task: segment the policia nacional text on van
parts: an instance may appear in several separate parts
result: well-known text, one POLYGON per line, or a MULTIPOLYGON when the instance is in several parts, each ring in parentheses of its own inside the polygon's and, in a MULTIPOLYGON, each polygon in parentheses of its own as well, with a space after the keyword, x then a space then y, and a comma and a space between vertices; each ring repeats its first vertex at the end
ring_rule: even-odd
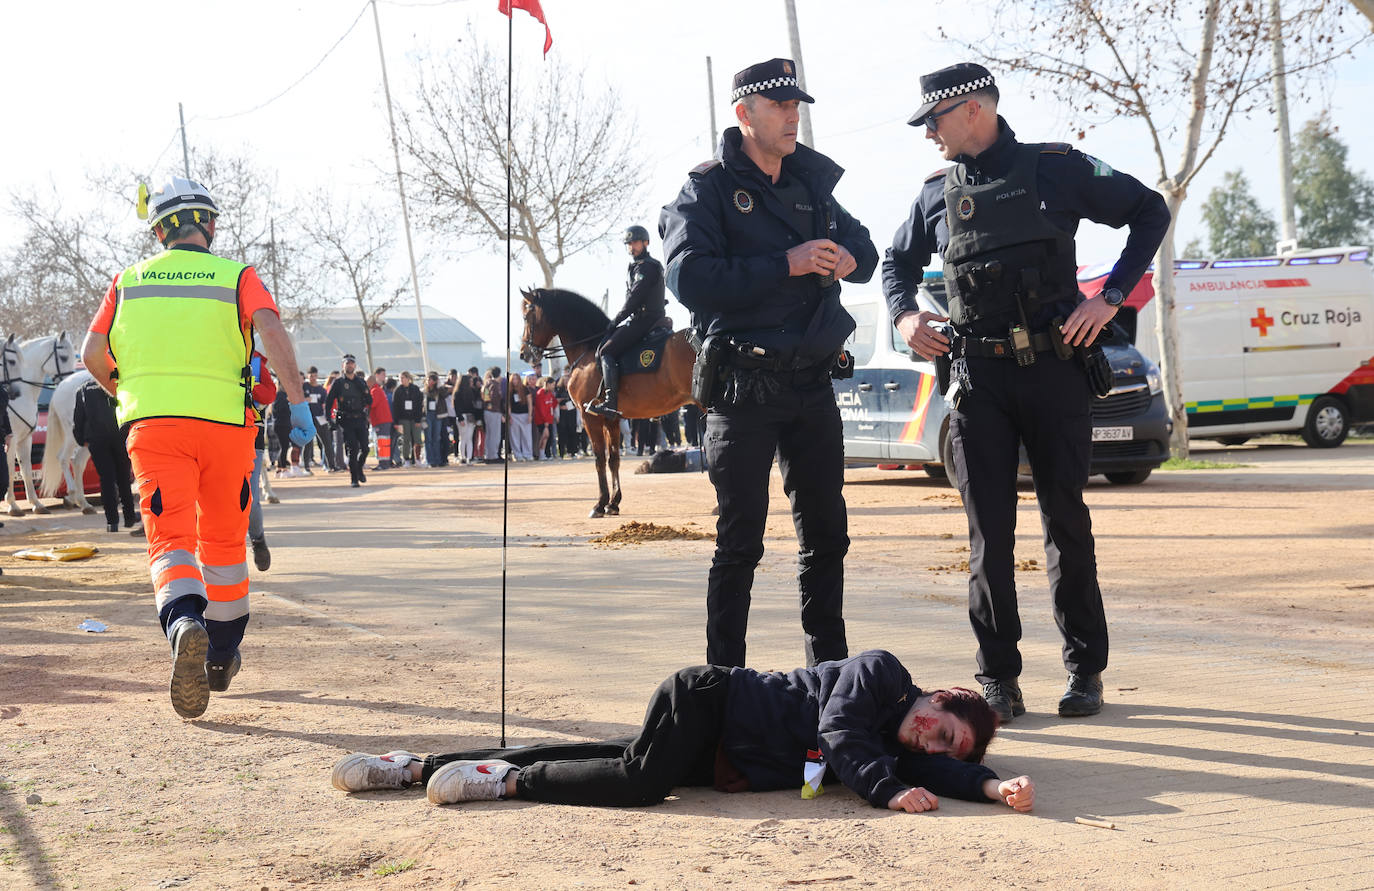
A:
POLYGON ((999 93, 989 71, 966 62, 921 77, 922 104, 911 119, 954 165, 929 176, 883 263, 883 287, 893 321, 910 347, 925 358, 947 357, 956 384, 951 416, 953 469, 968 514, 970 534, 970 617, 979 646, 977 675, 989 702, 1005 722, 1026 711, 1017 679, 1022 668, 1013 558, 1018 442, 1025 443, 1045 531, 1047 570, 1069 681, 1058 708, 1061 716, 1095 715, 1102 707, 1101 673, 1107 664, 1108 634, 1097 573, 1089 512, 1082 498, 1091 454, 1091 399, 1112 387, 1111 367, 1094 341, 1146 269, 1170 224, 1163 198, 1133 178, 1063 143, 1021 144, 997 111, 999 93), (1131 232, 1099 298, 1084 301, 1077 290, 1074 234, 1082 218, 1131 232), (951 318, 919 311, 914 296, 925 266, 937 251, 942 257, 951 318), (930 323, 946 321, 953 325, 937 331, 930 323))

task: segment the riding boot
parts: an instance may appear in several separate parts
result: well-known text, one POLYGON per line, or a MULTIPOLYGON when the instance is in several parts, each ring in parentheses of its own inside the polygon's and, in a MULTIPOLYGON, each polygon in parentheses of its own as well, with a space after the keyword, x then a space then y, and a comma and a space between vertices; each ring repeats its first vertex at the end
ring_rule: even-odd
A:
POLYGON ((608 354, 604 354, 599 357, 600 368, 603 380, 603 394, 601 400, 587 409, 589 412, 610 418, 617 418, 620 414, 617 407, 618 399, 618 386, 620 371, 617 358, 608 354))

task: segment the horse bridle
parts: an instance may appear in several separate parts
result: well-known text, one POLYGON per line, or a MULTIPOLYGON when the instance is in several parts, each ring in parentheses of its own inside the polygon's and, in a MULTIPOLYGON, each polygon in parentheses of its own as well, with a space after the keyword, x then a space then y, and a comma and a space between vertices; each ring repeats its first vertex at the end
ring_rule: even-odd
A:
MULTIPOLYGON (((61 368, 61 360, 58 350, 59 339, 54 338, 50 356, 54 364, 53 383, 48 383, 44 381, 32 381, 22 377, 10 377, 8 373, 8 360, 0 360, 4 367, 4 377, 0 382, 0 386, 7 386, 13 383, 23 383, 43 389, 54 389, 61 381, 75 373, 74 361, 72 370, 63 372, 61 368)), ((15 344, 11 341, 6 341, 2 353, 7 356, 12 353, 22 359, 22 355, 15 344)))
MULTIPOLYGON (((530 350, 534 363, 540 362, 545 358, 553 359, 562 358, 567 358, 567 347, 579 345, 598 340, 606 336, 606 332, 601 332, 570 342, 560 341, 559 347, 551 350, 546 347, 540 347, 530 342, 526 337, 522 336, 521 347, 523 352, 526 348, 530 350)), ((536 306, 532 302, 531 307, 536 306)))

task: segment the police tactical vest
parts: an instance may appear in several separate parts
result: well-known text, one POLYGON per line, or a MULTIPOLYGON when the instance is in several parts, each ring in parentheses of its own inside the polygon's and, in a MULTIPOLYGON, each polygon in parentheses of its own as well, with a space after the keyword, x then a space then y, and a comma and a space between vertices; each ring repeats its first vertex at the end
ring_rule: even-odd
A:
POLYGON ((246 266, 208 253, 182 250, 169 250, 126 269, 119 277, 114 317, 109 334, 110 348, 118 367, 117 415, 120 425, 148 417, 186 417, 239 426, 246 424, 245 408, 251 406, 250 337, 246 337, 239 320, 238 281, 246 266))
POLYGON ((946 172, 944 188, 949 241, 944 253, 944 276, 951 320, 956 327, 989 318, 1014 323, 1034 316, 1040 305, 1073 296, 1077 290, 1075 247, 1073 236, 1052 224, 1042 211, 1037 185, 1037 172, 1042 144, 1019 144, 1013 166, 1003 177, 981 185, 969 185, 964 164, 955 165, 946 172))

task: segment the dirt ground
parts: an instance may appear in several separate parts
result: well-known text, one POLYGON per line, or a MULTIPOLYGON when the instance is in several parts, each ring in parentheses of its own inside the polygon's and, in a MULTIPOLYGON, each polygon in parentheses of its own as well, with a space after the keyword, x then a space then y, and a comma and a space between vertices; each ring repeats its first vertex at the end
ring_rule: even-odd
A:
MULTIPOLYGON (((1021 487, 1018 553, 1029 713, 994 742, 988 763, 1004 777, 1030 772, 1040 789, 1036 814, 949 800, 929 816, 880 812, 841 787, 809 802, 790 792, 728 796, 689 788, 655 809, 611 810, 506 802, 432 808, 419 790, 344 796, 329 786, 330 765, 348 751, 447 751, 496 745, 503 732, 501 584, 507 582, 504 734, 511 745, 632 733, 658 680, 704 656, 704 585, 711 553, 713 491, 703 474, 633 475, 628 461, 622 517, 586 520, 595 490, 589 461, 510 466, 508 514, 502 515, 502 467, 389 470, 353 491, 335 475, 276 482, 283 504, 266 507, 272 571, 256 574, 243 671, 200 720, 180 721, 167 700, 168 649, 156 622, 142 541, 103 532, 103 518, 65 511, 6 520, 0 538, 0 886, 8 888, 591 888, 990 887, 1374 886, 1374 519, 1374 442, 1352 442, 1332 452, 1275 442, 1223 450, 1201 446, 1195 457, 1242 462, 1242 468, 1158 472, 1141 487, 1088 487, 1114 649, 1103 715, 1072 723, 1052 712, 1062 683, 1033 490, 1021 487), (32 563, 8 556, 23 546, 95 543, 98 556, 75 563, 32 563), (1114 821, 1115 831, 1075 824, 1077 815, 1114 821), (667 534, 621 529, 631 521, 679 530, 667 534), (106 623, 103 634, 77 630, 85 618, 106 623)), ((965 611, 967 531, 957 493, 921 472, 848 470, 850 526, 846 608, 852 652, 880 646, 900 656, 923 686, 973 683, 973 645, 965 611)), ((751 616, 750 661, 757 668, 791 668, 802 660, 795 599, 793 528, 775 471, 772 513, 751 616)))

